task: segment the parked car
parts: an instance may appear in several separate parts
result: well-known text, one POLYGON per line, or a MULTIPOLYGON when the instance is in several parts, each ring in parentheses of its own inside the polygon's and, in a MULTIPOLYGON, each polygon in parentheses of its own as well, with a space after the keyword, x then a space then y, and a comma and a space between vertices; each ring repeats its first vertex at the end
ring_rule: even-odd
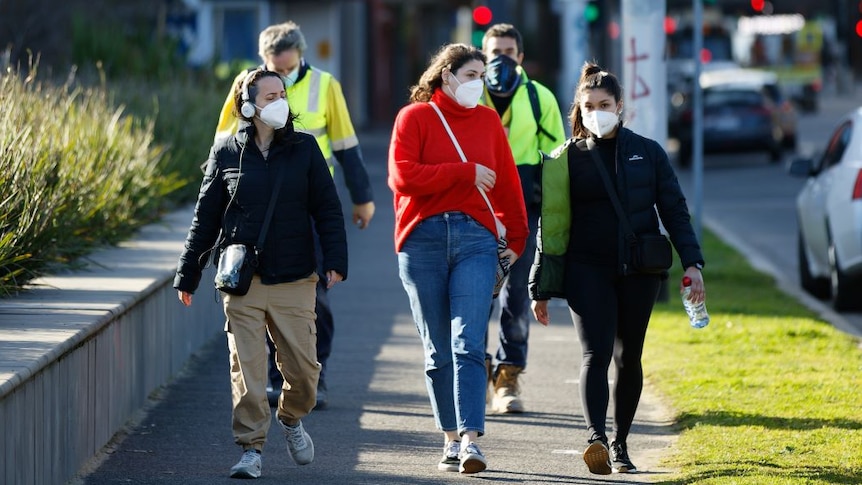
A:
MULTIPOLYGON (((783 133, 778 119, 767 96, 762 87, 729 83, 717 83, 702 89, 703 111, 703 149, 705 153, 728 152, 761 151, 767 152, 771 162, 781 161, 783 150, 783 133)), ((690 106, 680 114, 678 133, 679 147, 677 161, 681 167, 686 167, 690 164, 693 145, 693 112, 690 106)))
POLYGON ((795 150, 797 146, 797 135, 798 113, 796 107, 786 95, 778 82, 778 76, 773 72, 754 69, 736 68, 705 71, 701 76, 701 87, 706 88, 718 85, 730 86, 749 87, 762 90, 768 100, 767 104, 781 130, 783 148, 795 150))
POLYGON ((862 309, 862 107, 842 118, 822 153, 814 158, 799 157, 793 160, 789 166, 789 174, 808 178, 796 199, 796 206, 799 229, 798 242, 799 275, 802 286, 813 295, 822 299, 831 298, 834 308, 839 311, 857 310, 862 309))

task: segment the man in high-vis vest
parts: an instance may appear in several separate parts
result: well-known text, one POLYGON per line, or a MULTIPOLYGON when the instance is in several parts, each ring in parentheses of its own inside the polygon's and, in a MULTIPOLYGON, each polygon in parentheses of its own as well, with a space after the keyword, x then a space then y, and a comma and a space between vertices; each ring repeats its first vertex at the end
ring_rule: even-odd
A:
MULTIPOLYGON (((302 56, 307 46, 299 26, 291 21, 266 27, 259 35, 259 54, 264 64, 258 67, 279 73, 285 84, 286 93, 291 112, 299 115, 294 122, 296 129, 314 135, 333 174, 335 160, 340 164, 353 205, 352 222, 362 229, 367 228, 375 212, 372 191, 360 148, 350 117, 340 83, 329 73, 310 66, 302 56)), ((331 353, 334 330, 334 324, 325 282, 326 278, 322 274, 317 286, 316 314, 318 359, 321 369, 315 409, 324 409, 328 404, 328 391, 325 379, 327 361, 331 353)), ((234 104, 230 91, 220 114, 215 139, 236 133, 239 121, 233 114, 234 104)), ((270 378, 273 391, 268 393, 271 405, 275 405, 282 386, 281 375, 270 358, 270 378)), ((236 75, 234 84, 242 83, 249 69, 236 75)), ((318 273, 322 273, 321 262, 318 256, 318 273)), ((317 255, 322 255, 318 246, 317 255)))
POLYGON ((519 174, 527 211, 530 234, 523 256, 513 264, 507 282, 498 297, 501 309, 499 343, 493 362, 489 362, 489 377, 493 384, 492 411, 499 413, 522 413, 525 409, 520 394, 519 378, 526 367, 530 321, 532 317, 528 289, 529 273, 536 247, 536 237, 540 211, 541 185, 540 174, 541 152, 549 153, 566 139, 560 109, 554 94, 546 87, 529 79, 522 66, 524 56, 522 36, 516 28, 509 24, 496 24, 487 29, 482 42, 482 49, 488 60, 485 77, 485 93, 482 103, 497 110, 507 134, 519 174))

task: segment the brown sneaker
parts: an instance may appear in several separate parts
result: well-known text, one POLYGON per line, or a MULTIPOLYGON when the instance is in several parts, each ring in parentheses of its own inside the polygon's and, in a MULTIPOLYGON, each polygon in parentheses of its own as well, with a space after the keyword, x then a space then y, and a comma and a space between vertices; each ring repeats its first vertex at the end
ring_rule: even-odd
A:
POLYGON ((583 458, 590 472, 594 474, 604 475, 608 475, 612 473, 609 449, 606 443, 599 439, 597 439, 590 442, 589 446, 583 451, 583 458))
POLYGON ((494 394, 492 402, 492 411, 499 413, 524 413, 524 406, 520 396, 520 389, 518 380, 519 376, 523 371, 523 368, 507 364, 499 364, 497 374, 494 384, 494 394))

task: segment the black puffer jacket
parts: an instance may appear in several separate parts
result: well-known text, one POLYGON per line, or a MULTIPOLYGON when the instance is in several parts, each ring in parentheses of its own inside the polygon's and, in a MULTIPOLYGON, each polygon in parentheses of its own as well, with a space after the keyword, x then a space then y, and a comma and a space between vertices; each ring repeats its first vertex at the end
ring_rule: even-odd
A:
MULTIPOLYGON (((690 216, 685 198, 664 149, 655 141, 637 134, 626 128, 620 127, 617 137, 617 163, 619 167, 616 180, 617 192, 635 234, 659 234, 659 225, 656 210, 678 254, 684 268, 704 263, 700 247, 690 221, 690 216)), ((589 152, 578 152, 579 156, 590 158, 589 152)), ((621 233, 620 247, 624 247, 623 241, 624 237, 621 233)))
MULTIPOLYGON (((684 268, 704 263, 700 246, 691 224, 686 201, 666 153, 657 142, 639 135, 621 126, 617 134, 616 161, 617 165, 616 186, 620 200, 635 235, 660 234, 659 217, 667 232, 684 268)), ((580 149, 585 140, 570 138, 542 161, 542 212, 537 248, 529 280, 529 290, 532 300, 546 300, 552 297, 566 297, 564 289, 567 254, 572 233, 571 222, 570 165, 594 164, 589 152, 580 149)), ((618 234, 620 270, 622 274, 629 274, 630 257, 621 228, 618 234)))
POLYGON ((323 271, 334 270, 347 278, 348 256, 343 214, 335 185, 326 163, 314 138, 310 135, 294 132, 289 124, 287 136, 272 143, 268 160, 263 157, 253 140, 254 126, 246 123, 236 135, 222 139, 212 147, 183 253, 180 258, 173 288, 194 293, 200 282, 202 269, 209 255, 208 250, 218 243, 215 260, 223 248, 232 243, 256 244, 276 180, 279 167, 283 166, 284 174, 269 229, 261 251, 257 271, 263 284, 275 284, 294 281, 308 276, 317 269, 312 231, 317 230, 323 251, 323 271))

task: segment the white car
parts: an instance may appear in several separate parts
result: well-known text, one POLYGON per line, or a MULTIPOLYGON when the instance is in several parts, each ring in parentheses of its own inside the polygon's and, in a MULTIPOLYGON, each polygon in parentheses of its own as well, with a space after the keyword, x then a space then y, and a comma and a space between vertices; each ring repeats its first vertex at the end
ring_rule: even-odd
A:
POLYGON ((815 158, 799 158, 792 161, 789 167, 790 174, 808 178, 797 198, 796 203, 799 228, 798 243, 799 271, 802 286, 813 295, 823 299, 830 298, 835 309, 839 311, 862 310, 862 107, 841 118, 824 151, 815 158))

